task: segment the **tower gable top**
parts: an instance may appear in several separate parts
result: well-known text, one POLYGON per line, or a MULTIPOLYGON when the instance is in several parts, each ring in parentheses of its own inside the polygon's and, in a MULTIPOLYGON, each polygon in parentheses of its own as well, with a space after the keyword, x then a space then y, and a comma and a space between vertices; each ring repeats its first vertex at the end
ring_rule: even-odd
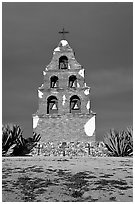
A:
POLYGON ((51 62, 46 66, 45 70, 47 71, 56 70, 63 71, 73 69, 82 69, 82 67, 77 61, 75 58, 74 53, 71 47, 70 47, 68 42, 66 42, 68 41, 64 39, 60 41, 58 45, 54 50, 53 52, 53 56, 51 62), (61 65, 66 67, 66 70, 65 68, 61 68, 60 69, 61 65))

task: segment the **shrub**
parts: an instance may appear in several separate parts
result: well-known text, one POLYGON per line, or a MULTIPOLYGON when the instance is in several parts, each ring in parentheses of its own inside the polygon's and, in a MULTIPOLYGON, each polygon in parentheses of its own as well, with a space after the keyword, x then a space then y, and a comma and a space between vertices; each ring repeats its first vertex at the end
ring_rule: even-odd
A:
POLYGON ((30 153, 37 144, 37 141, 38 143, 40 139, 40 135, 34 132, 33 133, 33 137, 25 138, 24 139, 22 133, 24 132, 21 129, 19 125, 7 124, 2 126, 2 156, 24 156, 30 153))
POLYGON ((120 157, 131 156, 133 153, 133 132, 132 128, 127 128, 127 130, 125 131, 118 132, 118 131, 111 129, 109 134, 108 132, 104 137, 104 143, 108 150, 109 157, 110 156, 118 157, 122 156, 120 157))
POLYGON ((5 125, 3 125, 2 128, 2 153, 3 157, 5 155, 11 154, 14 148, 19 142, 20 141, 22 140, 22 131, 20 127, 18 126, 20 125, 7 124, 5 125))

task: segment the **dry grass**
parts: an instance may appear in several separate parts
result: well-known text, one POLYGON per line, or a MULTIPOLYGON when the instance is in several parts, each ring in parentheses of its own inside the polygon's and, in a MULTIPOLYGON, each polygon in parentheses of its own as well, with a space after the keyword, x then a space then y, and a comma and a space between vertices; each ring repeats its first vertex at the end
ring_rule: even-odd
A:
POLYGON ((3 158, 3 196, 2 200, 8 202, 39 202, 72 202, 76 201, 83 202, 90 202, 94 201, 101 202, 126 201, 128 202, 133 201, 133 181, 132 168, 133 158, 115 158, 103 157, 99 158, 87 157, 76 157, 72 158, 66 157, 48 157, 36 156, 34 157, 17 157, 3 158))

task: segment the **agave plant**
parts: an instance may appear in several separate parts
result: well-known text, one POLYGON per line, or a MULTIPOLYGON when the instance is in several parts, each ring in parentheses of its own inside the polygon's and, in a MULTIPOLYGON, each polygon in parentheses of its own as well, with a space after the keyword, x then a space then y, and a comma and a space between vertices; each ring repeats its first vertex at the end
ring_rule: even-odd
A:
POLYGON ((127 150, 129 155, 133 155, 133 128, 132 127, 128 127, 125 132, 127 136, 128 146, 128 150, 127 150))
POLYGON ((30 137, 26 139, 27 138, 24 138, 22 134, 23 132, 20 127, 19 125, 7 124, 2 126, 2 155, 5 156, 24 156, 32 151, 33 147, 35 147, 40 139, 40 135, 34 132, 33 131, 33 136, 31 139, 30 137))
POLYGON ((3 125, 2 128, 2 153, 3 157, 4 155, 8 155, 13 151, 9 151, 9 150, 13 150, 16 145, 17 145, 18 141, 20 141, 22 138, 22 131, 19 125, 7 124, 5 125, 3 125))
POLYGON ((34 132, 33 133, 33 137, 25 138, 21 138, 21 140, 16 141, 18 142, 14 149, 13 154, 15 156, 22 156, 29 155, 32 151, 35 146, 36 146, 39 141, 41 137, 39 136, 41 135, 34 132))
POLYGON ((133 143, 132 139, 133 133, 132 128, 129 128, 125 131, 123 131, 119 132, 113 129, 110 130, 110 133, 106 133, 108 134, 104 136, 104 143, 108 150, 108 152, 109 156, 122 157, 127 156, 131 156, 133 153, 133 143))

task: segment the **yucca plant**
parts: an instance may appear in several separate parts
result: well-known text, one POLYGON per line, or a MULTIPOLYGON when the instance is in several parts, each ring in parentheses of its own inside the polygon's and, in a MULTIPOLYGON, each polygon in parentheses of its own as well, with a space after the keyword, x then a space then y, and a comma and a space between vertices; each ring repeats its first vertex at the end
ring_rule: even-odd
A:
POLYGON ((133 143, 132 139, 133 133, 132 128, 128 128, 126 129, 128 130, 119 132, 113 129, 110 130, 110 133, 107 133, 104 137, 104 143, 108 150, 109 157, 110 156, 120 157, 131 156, 133 153, 133 143))
POLYGON ((18 142, 14 149, 13 154, 15 156, 22 156, 29 155, 32 151, 35 146, 36 146, 39 141, 41 137, 39 136, 41 135, 34 132, 33 133, 33 137, 25 138, 21 138, 21 140, 16 141, 18 142))
POLYGON ((10 155, 10 154, 13 150, 14 148, 17 144, 20 139, 21 141, 22 135, 22 131, 19 125, 7 124, 5 125, 3 125, 2 128, 2 153, 3 157, 5 155, 10 155), (12 151, 9 151, 10 150, 12 151))
POLYGON ((22 134, 23 132, 20 127, 19 125, 7 124, 2 126, 2 156, 24 156, 30 153, 32 150, 37 144, 37 143, 40 139, 40 135, 34 132, 33 133, 33 137, 25 138, 24 138, 22 134))

